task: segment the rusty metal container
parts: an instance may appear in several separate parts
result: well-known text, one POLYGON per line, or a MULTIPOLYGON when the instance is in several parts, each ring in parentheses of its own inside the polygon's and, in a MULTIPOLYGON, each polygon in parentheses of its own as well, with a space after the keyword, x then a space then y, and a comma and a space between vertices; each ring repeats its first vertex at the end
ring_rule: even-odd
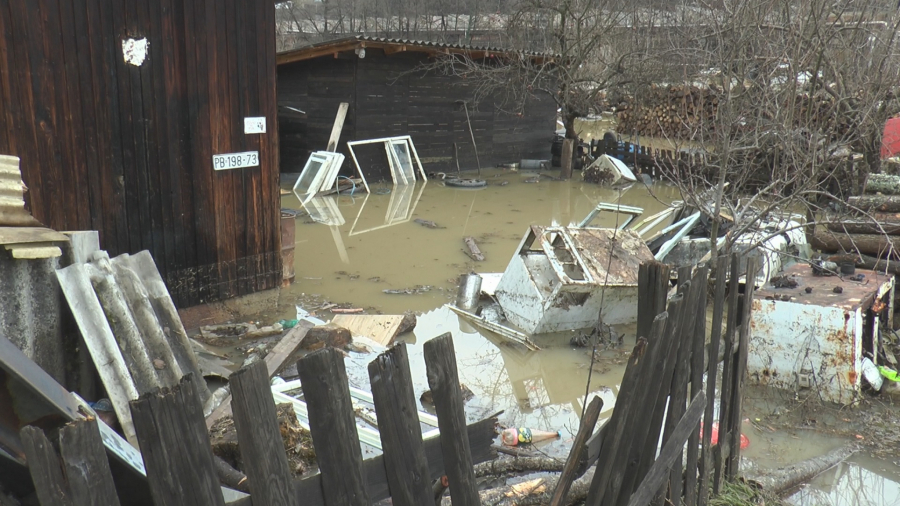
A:
POLYGON ((774 288, 770 285, 757 289, 754 296, 748 354, 748 373, 751 381, 790 391, 812 389, 823 400, 849 405, 857 399, 861 389, 862 363, 866 350, 870 352, 877 344, 879 324, 885 323, 890 329, 894 295, 894 277, 867 270, 856 270, 864 276, 859 281, 833 276, 815 276, 807 264, 794 264, 782 274, 798 282, 796 288, 774 288), (838 293, 833 289, 837 286, 842 287, 838 293))
POLYGON ((282 283, 282 287, 290 286, 294 280, 295 276, 294 263, 295 241, 295 233, 296 229, 295 218, 292 214, 281 213, 281 232, 283 276, 282 283))

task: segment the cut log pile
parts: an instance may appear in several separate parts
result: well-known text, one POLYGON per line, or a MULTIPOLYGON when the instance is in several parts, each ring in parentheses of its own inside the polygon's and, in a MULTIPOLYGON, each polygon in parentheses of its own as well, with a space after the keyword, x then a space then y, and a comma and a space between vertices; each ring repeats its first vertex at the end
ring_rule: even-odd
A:
POLYGON ((897 261, 900 256, 900 176, 881 174, 870 174, 867 181, 864 195, 849 197, 846 214, 826 216, 824 227, 818 227, 811 242, 815 248, 825 253, 839 254, 842 261, 852 258, 857 267, 900 273, 900 265, 897 261))
POLYGON ((684 138, 691 138, 699 127, 712 124, 716 114, 718 99, 716 92, 712 89, 686 85, 672 85, 664 87, 653 87, 647 96, 639 100, 629 96, 625 97, 616 105, 618 125, 618 130, 623 133, 635 133, 646 136, 684 138))
MULTIPOLYGON (((615 106, 619 133, 679 139, 696 139, 698 134, 713 128, 718 110, 720 97, 716 88, 680 84, 652 87, 646 95, 640 97, 626 96, 619 99, 615 106)), ((792 99, 786 98, 792 104, 783 104, 783 107, 795 107, 794 127, 802 127, 815 123, 817 131, 832 131, 838 134, 845 134, 851 127, 848 117, 836 114, 834 98, 823 92, 813 94, 801 93, 792 99)), ((768 111, 757 111, 759 115, 770 116, 768 111)))

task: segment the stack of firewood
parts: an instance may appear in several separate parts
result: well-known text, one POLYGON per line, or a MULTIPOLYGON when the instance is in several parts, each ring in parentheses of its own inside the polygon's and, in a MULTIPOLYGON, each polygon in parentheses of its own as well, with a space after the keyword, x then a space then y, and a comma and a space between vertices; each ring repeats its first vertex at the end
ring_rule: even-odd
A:
POLYGON ((635 133, 645 136, 683 138, 694 137, 698 128, 707 127, 713 124, 719 97, 713 89, 688 85, 672 85, 664 87, 653 87, 646 96, 639 100, 629 96, 623 97, 616 107, 616 115, 618 122, 618 131, 625 133, 635 133))
POLYGON ((818 227, 811 241, 813 246, 824 253, 837 254, 830 259, 837 261, 853 261, 857 267, 900 273, 900 264, 897 259, 900 258, 900 176, 881 174, 870 174, 867 181, 864 195, 849 197, 848 202, 848 211, 840 215, 830 215, 825 217, 824 227, 818 227))
MULTIPOLYGON (((619 133, 679 139, 696 139, 703 129, 713 129, 719 104, 719 95, 715 88, 692 85, 653 86, 645 95, 638 98, 628 95, 619 99, 615 106, 619 133)), ((850 120, 846 115, 839 114, 833 97, 824 92, 812 94, 803 92, 793 97, 787 95, 774 110, 766 111, 764 105, 771 102, 763 100, 758 106, 763 107, 751 114, 773 119, 776 114, 780 116, 792 107, 797 112, 789 120, 796 128, 811 128, 820 132, 832 132, 832 137, 840 138, 852 128, 850 120)))

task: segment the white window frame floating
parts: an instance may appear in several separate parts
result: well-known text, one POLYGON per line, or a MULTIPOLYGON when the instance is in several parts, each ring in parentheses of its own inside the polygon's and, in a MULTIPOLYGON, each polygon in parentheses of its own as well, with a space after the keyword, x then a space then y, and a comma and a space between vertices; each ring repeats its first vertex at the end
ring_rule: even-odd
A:
POLYGON ((344 160, 344 155, 337 153, 322 151, 318 151, 311 154, 293 187, 293 191, 298 198, 302 203, 308 201, 319 192, 328 190, 335 185, 338 173, 344 160), (303 185, 302 183, 311 171, 315 171, 308 185, 303 185))
POLYGON ((353 146, 382 143, 384 146, 394 185, 415 184, 415 169, 412 164, 414 160, 423 181, 428 181, 412 139, 409 135, 346 142, 359 175, 368 193, 369 188, 354 151, 353 146), (396 150, 405 144, 406 159, 402 161, 396 150))

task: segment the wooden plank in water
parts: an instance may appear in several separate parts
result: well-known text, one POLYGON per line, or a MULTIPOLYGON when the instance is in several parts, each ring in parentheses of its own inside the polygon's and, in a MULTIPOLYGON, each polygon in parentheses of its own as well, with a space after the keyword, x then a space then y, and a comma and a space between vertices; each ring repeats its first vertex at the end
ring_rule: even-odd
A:
POLYGON ((341 327, 348 329, 353 337, 364 336, 384 346, 390 346, 398 333, 404 317, 403 315, 364 315, 342 314, 334 316, 332 323, 341 327))

